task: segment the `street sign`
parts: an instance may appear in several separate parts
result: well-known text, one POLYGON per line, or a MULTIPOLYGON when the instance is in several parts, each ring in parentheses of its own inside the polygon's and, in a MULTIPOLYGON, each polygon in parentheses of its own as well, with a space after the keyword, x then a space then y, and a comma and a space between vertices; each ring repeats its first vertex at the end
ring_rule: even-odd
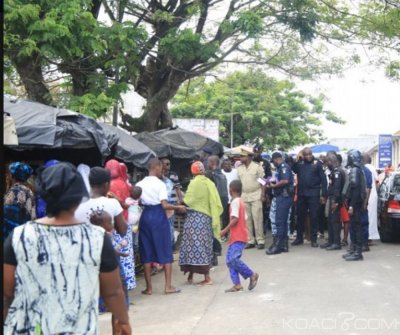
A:
POLYGON ((387 164, 392 162, 392 135, 379 135, 379 143, 378 147, 379 157, 379 168, 384 168, 387 164))

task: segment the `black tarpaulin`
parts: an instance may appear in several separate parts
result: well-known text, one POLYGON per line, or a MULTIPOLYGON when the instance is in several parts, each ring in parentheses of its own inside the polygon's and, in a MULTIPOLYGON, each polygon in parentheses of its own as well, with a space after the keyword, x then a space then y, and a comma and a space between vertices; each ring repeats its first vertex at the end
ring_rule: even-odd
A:
POLYGON ((140 141, 119 128, 103 123, 99 123, 103 129, 105 135, 109 144, 114 143, 113 148, 115 145, 115 151, 113 154, 114 157, 127 163, 131 163, 136 166, 142 168, 147 167, 147 164, 150 159, 155 157, 156 155, 149 147, 142 143, 140 141))
POLYGON ((13 102, 8 98, 5 97, 4 110, 14 119, 16 127, 19 142, 18 149, 29 148, 46 148, 50 149, 63 148, 78 148, 82 149, 93 148, 97 148, 102 157, 105 158, 111 154, 110 146, 104 135, 102 127, 93 119, 83 115, 63 109, 56 108, 39 103, 24 100, 13 102))
POLYGON ((145 132, 135 135, 138 140, 144 143, 149 147, 160 157, 164 157, 168 156, 173 158, 182 159, 193 159, 195 155, 201 152, 203 148, 208 147, 214 155, 222 156, 224 151, 222 144, 204 136, 177 127, 175 128, 165 129, 149 133, 145 132))

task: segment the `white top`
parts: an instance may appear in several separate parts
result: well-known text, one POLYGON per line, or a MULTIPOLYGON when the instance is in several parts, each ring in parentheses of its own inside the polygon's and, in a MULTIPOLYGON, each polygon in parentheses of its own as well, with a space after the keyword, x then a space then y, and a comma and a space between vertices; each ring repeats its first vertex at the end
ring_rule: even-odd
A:
POLYGON ((64 226, 48 226, 29 222, 14 229, 12 240, 12 244, 18 264, 15 273, 16 281, 15 296, 4 326, 4 334, 11 335, 18 334, 98 334, 98 320, 99 275, 102 259, 101 254, 103 249, 104 235, 104 229, 90 224, 83 224, 64 226), (42 331, 36 332, 36 327, 42 331))
MULTIPOLYGON (((235 198, 230 205, 230 216, 233 217, 239 218, 240 202, 240 198, 235 198)), ((247 214, 245 211, 245 220, 247 220, 247 214)))
POLYGON ((85 202, 80 204, 78 208, 75 213, 75 218, 82 222, 90 223, 90 217, 93 212, 92 210, 102 209, 110 214, 112 218, 114 225, 114 218, 124 211, 118 200, 112 198, 108 198, 103 196, 96 198, 92 198, 85 202))
POLYGON ((229 204, 231 201, 231 197, 229 193, 229 187, 230 183, 234 180, 238 180, 239 178, 238 173, 236 169, 232 169, 231 172, 225 172, 222 168, 222 173, 226 176, 227 182, 228 193, 229 199, 229 204))
POLYGON ((148 176, 136 184, 135 186, 142 188, 142 193, 141 198, 143 205, 160 205, 162 200, 168 200, 168 195, 167 188, 165 184, 162 180, 155 176, 148 176))

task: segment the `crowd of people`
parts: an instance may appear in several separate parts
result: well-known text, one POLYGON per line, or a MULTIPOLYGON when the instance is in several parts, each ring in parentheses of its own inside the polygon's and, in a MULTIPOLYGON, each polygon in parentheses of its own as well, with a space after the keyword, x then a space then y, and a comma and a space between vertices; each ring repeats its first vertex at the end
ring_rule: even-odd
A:
POLYGON ((371 240, 379 239, 377 224, 377 185, 379 178, 369 156, 350 149, 345 168, 341 156, 332 151, 317 160, 309 148, 305 148, 294 158, 282 152, 274 152, 270 160, 262 159, 260 148, 243 148, 237 157, 221 159, 207 149, 190 165, 191 181, 184 191, 179 176, 171 170, 171 162, 169 158, 151 159, 148 164, 148 176, 134 184, 129 178, 127 165, 111 159, 102 167, 89 167, 83 164, 76 167, 69 163, 51 160, 35 171, 26 163, 14 162, 9 165, 10 185, 4 199, 4 310, 6 334, 25 333, 97 333, 97 313, 107 311, 112 312, 113 334, 131 334, 131 329, 128 316, 130 290, 136 289, 135 254, 137 250, 144 268, 145 288, 140 292, 145 295, 153 295, 152 276, 154 269, 163 270, 165 277, 164 294, 180 293, 181 289, 172 285, 172 270, 174 247, 176 240, 175 219, 178 214, 185 217, 179 245, 179 266, 183 274, 188 274, 187 283, 201 286, 212 285, 211 270, 218 262, 223 243, 227 243, 226 260, 233 286, 225 292, 236 292, 244 290, 240 278, 249 279, 248 290, 255 289, 260 276, 240 259, 245 249, 257 248, 271 255, 289 252, 289 240, 293 247, 309 242, 311 247, 334 251, 347 246, 350 233, 349 251, 342 257, 347 261, 363 260, 363 252, 369 251, 371 240), (273 243, 266 248, 266 237, 270 229, 273 243), (327 225, 328 235, 321 245, 317 240, 323 238, 327 225), (194 282, 194 274, 204 276, 203 280, 194 282))

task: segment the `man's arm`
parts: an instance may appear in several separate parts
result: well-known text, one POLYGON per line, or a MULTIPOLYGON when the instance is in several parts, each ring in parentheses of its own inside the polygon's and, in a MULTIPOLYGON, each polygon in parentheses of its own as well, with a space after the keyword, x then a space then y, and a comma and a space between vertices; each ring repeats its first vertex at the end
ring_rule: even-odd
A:
POLYGON ((322 164, 318 163, 317 162, 318 166, 318 173, 321 180, 321 197, 325 198, 326 200, 327 194, 327 178, 323 169, 323 168, 322 164))

